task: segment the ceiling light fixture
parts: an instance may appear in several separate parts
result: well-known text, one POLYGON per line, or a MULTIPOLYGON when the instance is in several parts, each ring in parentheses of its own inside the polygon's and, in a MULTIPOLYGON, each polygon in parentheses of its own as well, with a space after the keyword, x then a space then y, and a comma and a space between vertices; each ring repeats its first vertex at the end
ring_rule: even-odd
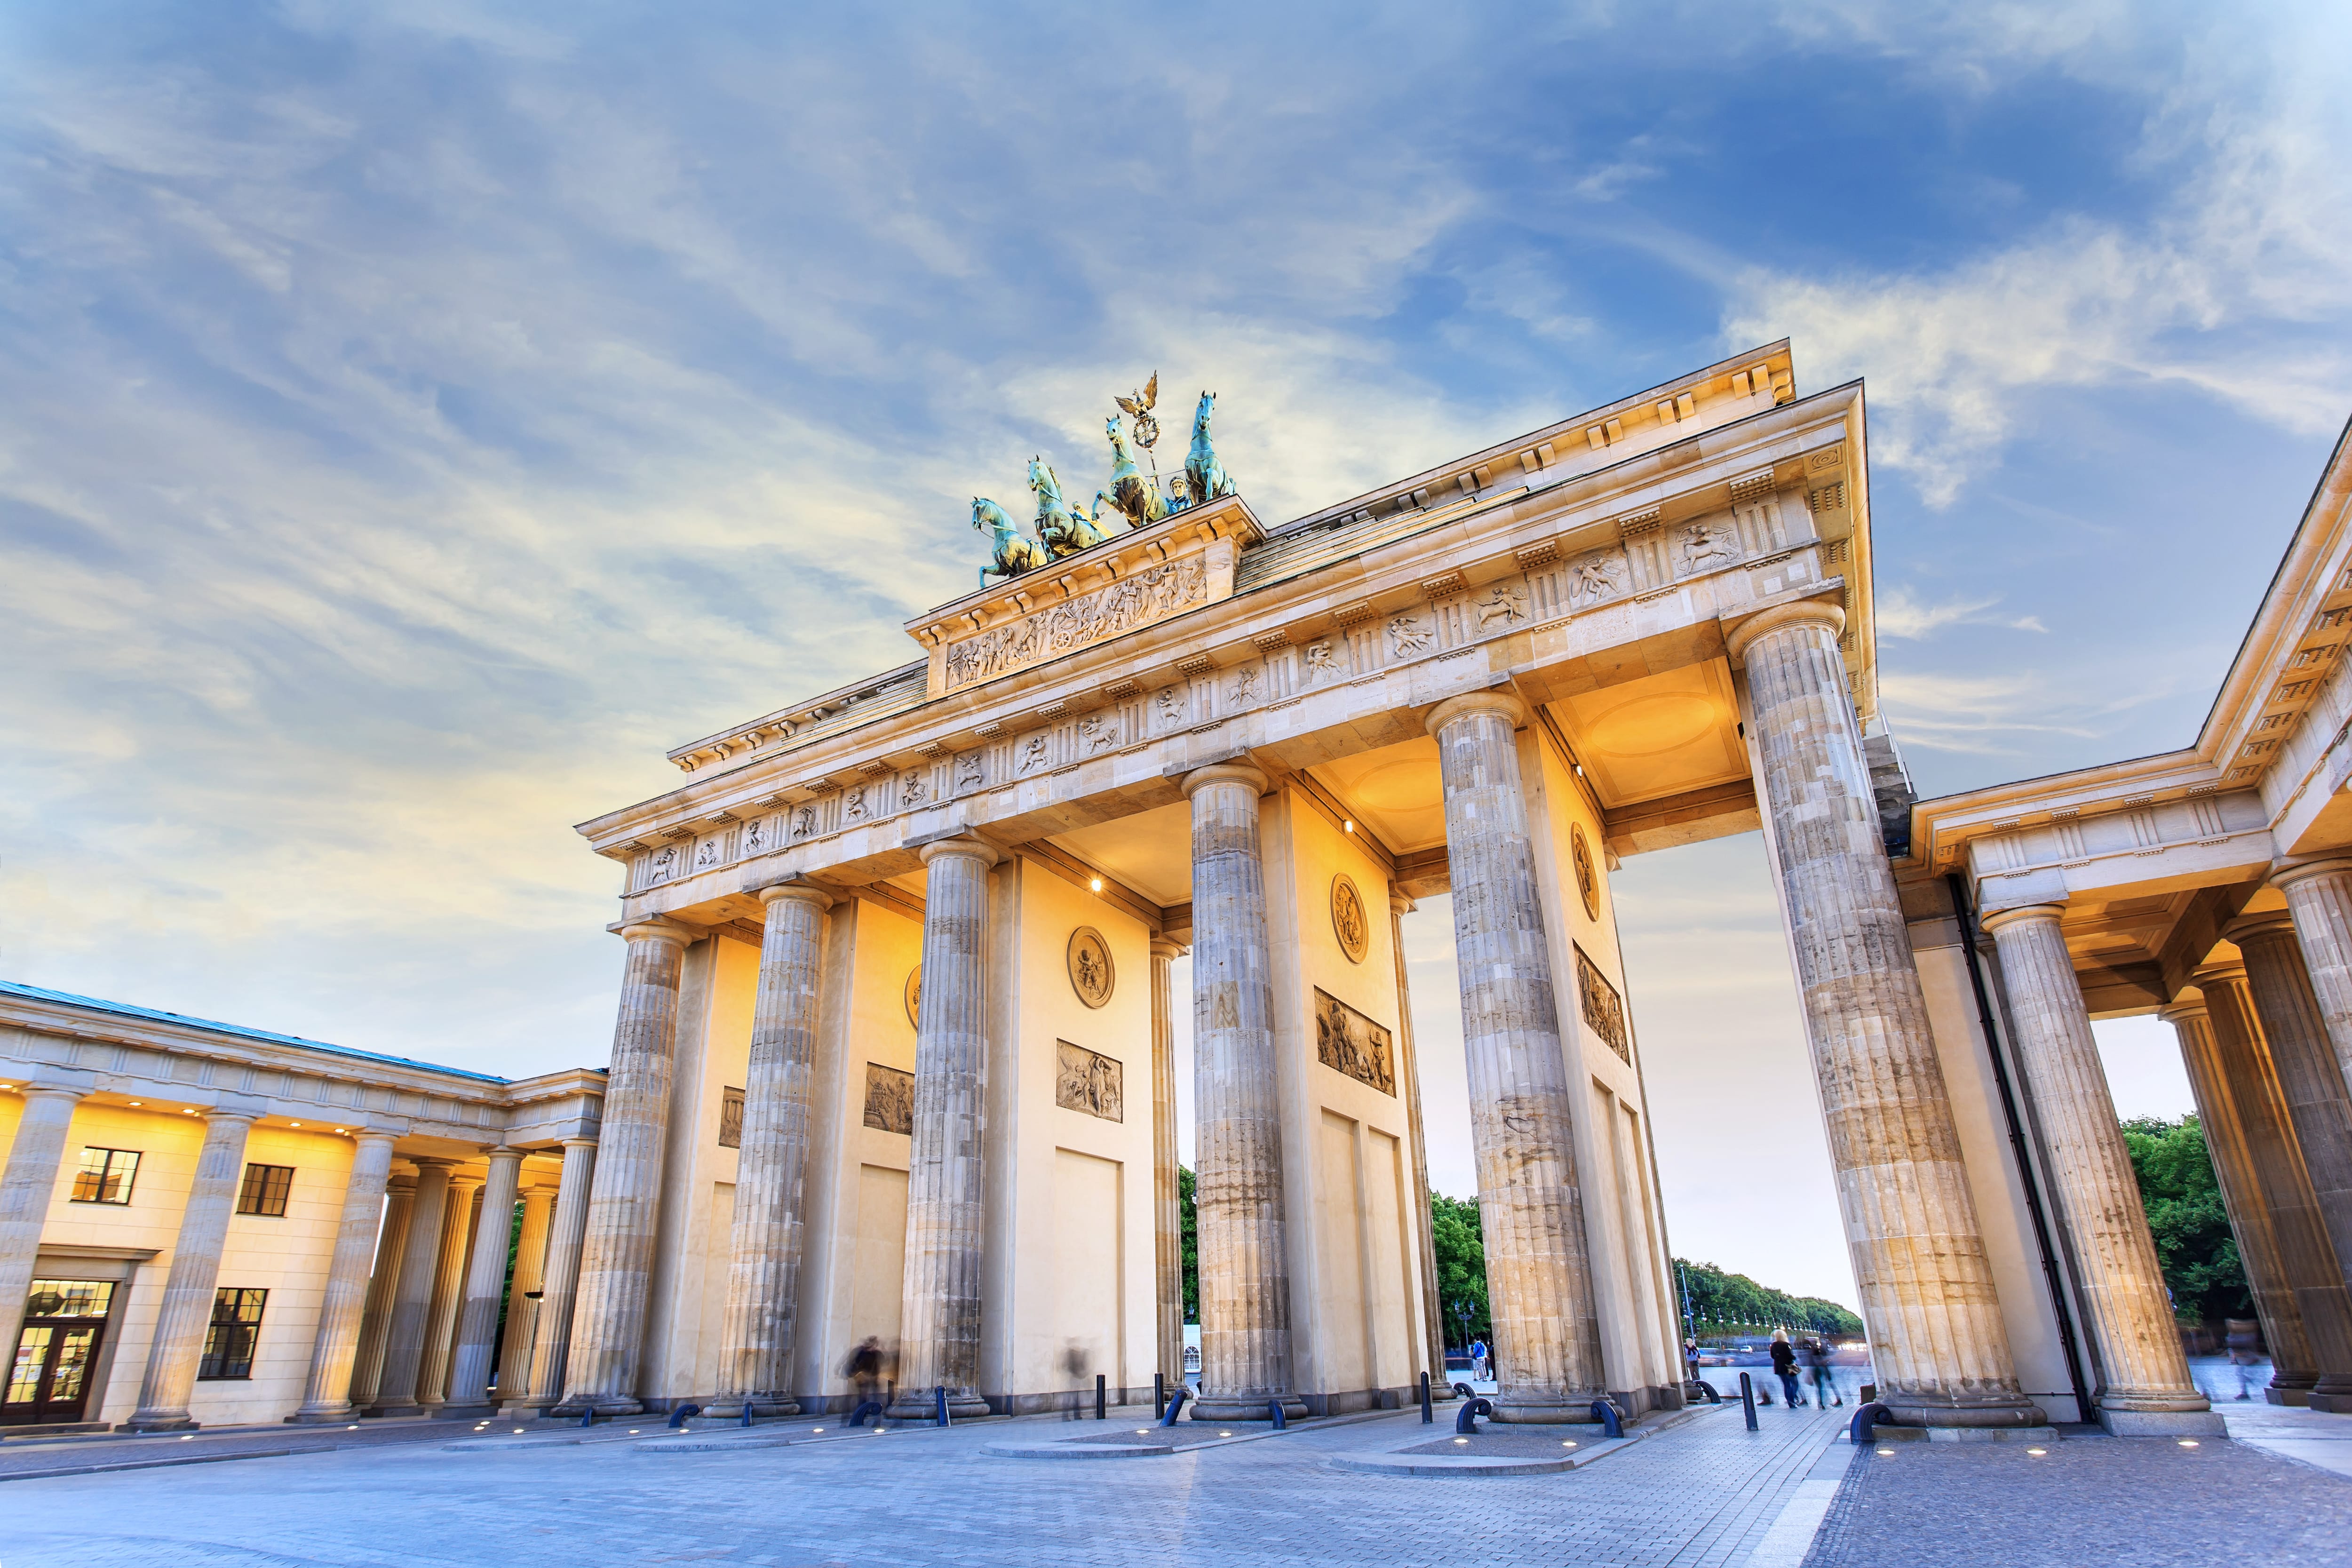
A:
POLYGON ((1357 831, 1356 823, 1351 819, 1343 819, 1343 830, 1347 833, 1352 835, 1357 831))
POLYGON ((1100 877, 1094 877, 1090 883, 1091 890, 1099 894, 1103 889, 1104 885, 1103 880, 1100 877))

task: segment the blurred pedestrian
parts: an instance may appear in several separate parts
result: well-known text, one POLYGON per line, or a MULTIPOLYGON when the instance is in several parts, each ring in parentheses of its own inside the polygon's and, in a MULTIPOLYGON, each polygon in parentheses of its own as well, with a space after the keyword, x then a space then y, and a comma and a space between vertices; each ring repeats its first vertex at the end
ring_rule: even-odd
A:
POLYGON ((1474 1380, 1485 1380, 1488 1375, 1488 1348, 1483 1339, 1475 1339, 1469 1348, 1474 1380))
POLYGON ((1829 1351, 1823 1340, 1816 1335, 1809 1337, 1802 1349, 1801 1357, 1812 1384, 1814 1404, 1822 1408, 1843 1405, 1842 1395, 1837 1393, 1829 1351))
POLYGON ((1805 1403, 1800 1391, 1796 1354, 1785 1329, 1776 1329, 1773 1333, 1769 1352, 1773 1371, 1780 1383, 1787 1405, 1792 1409, 1805 1403))
POLYGON ((878 1337, 869 1336, 853 1350, 843 1370, 852 1384, 855 1397, 853 1408, 871 1402, 878 1403, 884 1356, 878 1337))

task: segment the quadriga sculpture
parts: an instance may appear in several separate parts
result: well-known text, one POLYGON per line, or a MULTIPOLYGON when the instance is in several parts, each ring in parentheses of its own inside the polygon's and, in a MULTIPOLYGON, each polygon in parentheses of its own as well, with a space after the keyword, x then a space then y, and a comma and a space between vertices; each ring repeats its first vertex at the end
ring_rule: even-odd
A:
POLYGON ((1035 528, 1039 539, 1055 558, 1069 555, 1104 541, 1109 536, 1098 527, 1093 515, 1065 499, 1055 469, 1034 456, 1029 465, 1029 485, 1037 499, 1035 528))
POLYGON ((1114 467, 1108 495, 1111 504, 1127 519, 1130 527, 1141 527, 1167 517, 1172 509, 1161 495, 1156 483, 1139 468, 1128 441, 1121 432, 1119 418, 1115 416, 1107 420, 1106 430, 1112 449, 1114 467))
POLYGON ((1216 457, 1210 429, 1216 394, 1205 391, 1201 394, 1185 468, 1189 491, 1193 503, 1202 503, 1237 493, 1234 484, 1216 457))
POLYGON ((971 521, 975 530, 984 529, 992 534, 992 566, 981 568, 980 583, 984 587, 991 571, 1006 579, 1048 563, 1048 552, 1035 541, 1022 533, 1014 521, 994 501, 976 496, 972 500, 971 521))

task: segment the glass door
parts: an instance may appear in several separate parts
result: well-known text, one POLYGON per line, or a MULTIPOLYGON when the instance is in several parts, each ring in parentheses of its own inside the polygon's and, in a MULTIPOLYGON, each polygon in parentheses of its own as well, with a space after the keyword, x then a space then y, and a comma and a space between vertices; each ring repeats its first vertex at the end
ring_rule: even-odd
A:
POLYGON ((14 1356, 0 1423, 17 1425, 75 1423, 83 1420, 93 1371, 116 1283, 110 1281, 37 1279, 33 1282, 14 1356))

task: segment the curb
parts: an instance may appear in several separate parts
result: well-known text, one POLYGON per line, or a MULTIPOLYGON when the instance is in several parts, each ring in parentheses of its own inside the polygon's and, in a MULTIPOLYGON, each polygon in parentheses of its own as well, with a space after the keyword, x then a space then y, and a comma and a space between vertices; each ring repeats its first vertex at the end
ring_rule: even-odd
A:
MULTIPOLYGON (((1580 1446, 1574 1453, 1554 1458, 1452 1456, 1438 1454, 1408 1454, 1392 1449, 1362 1454, 1333 1456, 1328 1462, 1335 1468, 1366 1473, 1427 1478, 1500 1477, 1552 1474, 1575 1470, 1635 1444, 1679 1428, 1717 1406, 1699 1405, 1667 1413, 1621 1438, 1604 1438, 1580 1446)), ((1418 1435, 1405 1447, 1415 1447, 1428 1439, 1418 1435)))
POLYGON ((281 1448, 227 1454, 202 1455, 101 1463, 0 1474, 0 1482, 58 1478, 142 1469, 289 1456, 299 1452, 321 1451, 281 1448))

